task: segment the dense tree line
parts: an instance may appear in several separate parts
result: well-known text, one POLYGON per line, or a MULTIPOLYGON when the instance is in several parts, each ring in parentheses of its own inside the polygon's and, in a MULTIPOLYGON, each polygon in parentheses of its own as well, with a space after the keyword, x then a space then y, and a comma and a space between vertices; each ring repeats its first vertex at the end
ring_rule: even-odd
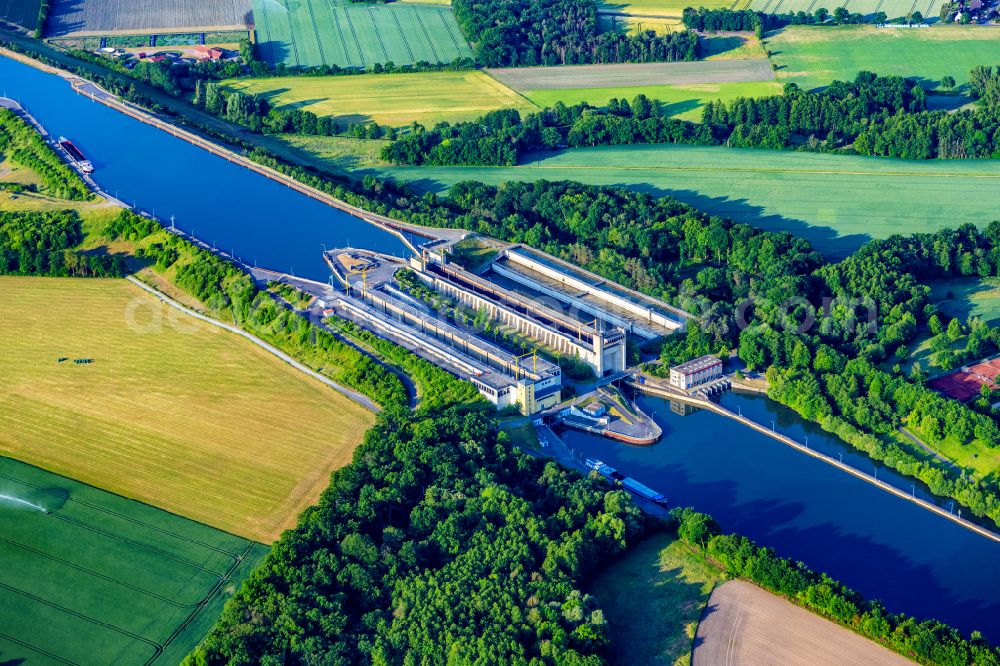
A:
POLYGON ((0 211, 0 274, 66 277, 118 277, 126 274, 126 266, 122 256, 80 252, 77 248, 83 240, 80 216, 73 210, 55 211, 0 211))
POLYGON ((89 200, 92 196, 87 186, 77 173, 65 162, 61 159, 34 128, 9 109, 0 108, 0 153, 4 153, 14 162, 30 169, 41 179, 50 196, 71 200, 89 200))
POLYGON ((271 107, 264 97, 227 89, 216 81, 196 80, 192 103, 196 106, 232 122, 248 127, 254 133, 288 133, 327 136, 337 135, 345 132, 354 138, 376 139, 385 137, 396 138, 395 129, 381 126, 374 122, 352 124, 346 128, 336 123, 331 116, 318 116, 312 112, 300 109, 271 107))
POLYGON ((761 547, 746 537, 734 534, 721 534, 717 524, 708 516, 689 509, 675 509, 671 514, 677 525, 676 529, 681 538, 720 565, 728 575, 748 580, 807 609, 842 625, 920 664, 973 664, 984 666, 1000 664, 1000 654, 977 632, 967 639, 954 628, 934 620, 919 621, 904 614, 890 612, 878 601, 868 600, 827 575, 812 570, 802 563, 778 556, 772 549, 761 547))
POLYGON ((36 26, 33 32, 33 36, 37 39, 42 38, 51 8, 51 0, 40 0, 38 12, 36 20, 36 26))
POLYGON ((474 58, 478 64, 489 67, 695 60, 698 56, 698 37, 687 31, 660 35, 647 31, 634 35, 611 32, 600 32, 596 0, 456 0, 452 5, 458 24, 473 47, 474 58))
POLYGON ((643 532, 645 520, 625 491, 612 489, 608 484, 511 451, 506 439, 484 411, 449 407, 432 412, 385 412, 356 451, 351 465, 336 472, 318 504, 304 512, 296 528, 284 533, 263 565, 254 572, 226 608, 218 625, 190 659, 189 664, 312 663, 418 663, 601 664, 608 641, 605 617, 592 598, 580 591, 581 581, 624 550, 643 532))
POLYGON ((571 147, 649 143, 675 143, 849 152, 865 155, 914 159, 982 158, 1000 155, 1000 102, 1000 76, 988 68, 978 68, 975 89, 981 91, 982 104, 975 108, 951 113, 927 110, 925 90, 915 81, 898 77, 881 77, 869 72, 860 72, 853 82, 836 81, 821 91, 807 92, 792 83, 786 84, 783 95, 710 102, 705 105, 701 124, 666 117, 659 102, 640 94, 631 101, 612 99, 605 108, 595 108, 585 103, 569 107, 559 104, 522 118, 517 110, 492 111, 469 123, 439 123, 430 131, 418 125, 382 150, 383 158, 398 164, 514 166, 526 152, 571 147))
POLYGON ((702 32, 729 31, 753 31, 760 37, 764 32, 790 25, 808 25, 829 23, 833 25, 860 24, 880 24, 886 22, 888 16, 881 11, 870 14, 852 13, 845 6, 835 8, 832 14, 826 7, 819 7, 812 14, 802 11, 779 14, 756 11, 747 9, 737 10, 726 8, 709 9, 688 7, 682 12, 682 22, 686 28, 702 32))
POLYGON ((509 109, 488 112, 475 121, 454 124, 442 122, 429 131, 418 125, 382 150, 382 158, 400 164, 508 166, 517 164, 520 156, 529 151, 606 144, 665 143, 708 144, 718 143, 708 126, 675 119, 663 114, 660 103, 640 94, 631 101, 611 99, 606 108, 599 109, 585 103, 567 107, 562 103, 522 118, 517 110, 509 109))

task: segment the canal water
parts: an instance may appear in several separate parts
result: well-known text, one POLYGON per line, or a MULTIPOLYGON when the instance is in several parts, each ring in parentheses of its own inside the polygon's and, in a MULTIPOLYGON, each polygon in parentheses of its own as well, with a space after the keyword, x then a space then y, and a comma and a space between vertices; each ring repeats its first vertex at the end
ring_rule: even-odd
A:
MULTIPOLYGON (((739 532, 817 570, 824 571, 867 596, 880 599, 892 610, 905 612, 920 618, 935 617, 967 632, 978 629, 994 641, 1000 641, 1000 544, 984 537, 725 417, 702 410, 683 416, 673 411, 668 400, 640 395, 637 403, 663 427, 663 439, 652 447, 630 446, 576 431, 562 431, 564 441, 580 458, 596 457, 667 496, 671 506, 691 506, 712 515, 726 531, 739 532)), ((808 433, 809 445, 835 458, 843 451, 844 461, 870 474, 875 470, 872 461, 848 449, 842 442, 764 396, 730 392, 722 399, 727 407, 787 435, 803 442, 808 433)), ((877 476, 910 491, 910 481, 882 468, 877 476)), ((917 496, 927 497, 918 486, 917 496)))
POLYGON ((0 56, 0 94, 18 100, 55 137, 64 136, 72 140, 95 166, 94 178, 105 191, 168 222, 172 216, 179 227, 211 245, 242 258, 246 263, 326 282, 330 273, 322 258, 322 249, 352 245, 406 257, 409 251, 397 237, 359 219, 296 192, 261 175, 234 164, 74 92, 64 79, 0 56))
MULTIPOLYGON (((727 531, 737 531, 832 575, 870 597, 880 598, 891 608, 922 617, 936 617, 967 631, 978 629, 1000 643, 1000 546, 955 524, 732 421, 708 412, 677 416, 665 400, 643 397, 639 403, 664 429, 664 440, 650 447, 633 447, 571 431, 563 436, 582 457, 598 457, 668 496, 672 505, 689 505, 712 514, 727 531)), ((72 92, 66 81, 0 56, 0 93, 19 100, 55 135, 69 136, 96 165, 95 178, 106 191, 169 220, 204 240, 260 266, 326 281, 328 272, 320 257, 321 248, 351 244, 402 255, 406 250, 396 237, 72 92)), ((802 440, 807 433, 810 444, 870 472, 873 464, 787 410, 761 397, 748 397, 730 393, 723 398, 728 406, 802 440)), ((879 475, 906 489, 908 482, 883 469, 879 475)))

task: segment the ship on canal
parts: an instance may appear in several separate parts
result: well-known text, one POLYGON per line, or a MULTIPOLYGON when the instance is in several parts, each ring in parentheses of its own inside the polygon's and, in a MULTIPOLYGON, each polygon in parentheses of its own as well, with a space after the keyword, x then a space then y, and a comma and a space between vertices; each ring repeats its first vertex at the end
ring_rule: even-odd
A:
POLYGON ((63 149, 69 157, 72 163, 78 167, 82 172, 88 174, 93 172, 94 168, 91 162, 87 159, 79 148, 69 140, 64 137, 60 137, 58 143, 63 149))

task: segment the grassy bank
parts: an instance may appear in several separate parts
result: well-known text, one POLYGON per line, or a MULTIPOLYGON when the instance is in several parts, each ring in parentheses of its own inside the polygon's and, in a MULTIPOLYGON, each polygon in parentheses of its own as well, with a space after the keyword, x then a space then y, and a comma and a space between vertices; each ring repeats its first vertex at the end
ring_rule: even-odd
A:
POLYGON ((658 534, 639 544, 601 573, 588 590, 597 598, 605 613, 613 646, 612 663, 658 665, 689 664, 693 640, 700 616, 714 587, 722 578, 721 571, 708 562, 705 556, 672 535, 658 534))

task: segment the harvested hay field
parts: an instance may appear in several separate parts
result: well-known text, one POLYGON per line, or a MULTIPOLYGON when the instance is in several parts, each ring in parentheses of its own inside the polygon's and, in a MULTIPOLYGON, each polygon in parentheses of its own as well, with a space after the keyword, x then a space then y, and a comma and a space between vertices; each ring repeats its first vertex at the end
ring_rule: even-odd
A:
POLYGON ((3 277, 0 285, 0 453, 241 536, 269 544, 328 486, 330 471, 347 463, 375 416, 328 387, 300 373, 242 338, 187 317, 126 281, 3 277))
POLYGON ((759 59, 658 63, 563 66, 556 67, 505 68, 489 69, 488 73, 502 83, 518 91, 587 88, 626 87, 766 81, 772 81, 776 77, 767 58, 759 59))
POLYGON ((220 615, 223 605, 267 552, 267 547, 7 458, 0 458, 0 522, 3 526, 0 553, 0 652, 4 664, 108 664, 166 666, 179 663, 202 639, 220 615))
POLYGON ((868 666, 912 666, 913 662, 881 646, 747 582, 734 580, 718 586, 712 594, 698 628, 692 658, 692 666, 716 666, 720 664, 781 664, 785 666, 837 666, 845 664, 864 664, 868 666))
POLYGON ((251 0, 130 0, 126 3, 116 0, 54 0, 47 23, 46 37, 74 36, 172 32, 206 32, 224 30, 249 30, 253 23, 251 0))
POLYGON ((504 108, 516 108, 524 112, 537 111, 533 104, 517 93, 477 70, 451 72, 429 72, 398 74, 371 74, 331 77, 274 77, 259 79, 235 79, 224 82, 227 88, 265 97, 272 106, 280 107, 287 106, 333 117, 340 124, 374 121, 384 125, 405 126, 415 121, 428 126, 443 120, 454 121, 475 119, 487 111, 504 108))

